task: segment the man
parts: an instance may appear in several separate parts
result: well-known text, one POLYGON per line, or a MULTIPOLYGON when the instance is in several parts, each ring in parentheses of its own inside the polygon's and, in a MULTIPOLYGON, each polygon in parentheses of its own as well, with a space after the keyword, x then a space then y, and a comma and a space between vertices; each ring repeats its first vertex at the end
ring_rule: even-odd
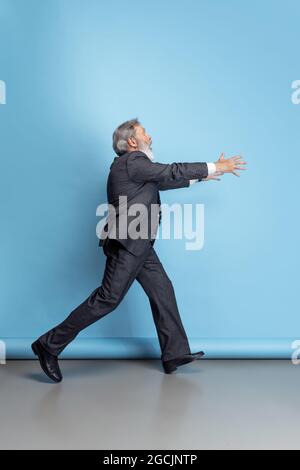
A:
POLYGON ((97 287, 82 304, 75 308, 64 321, 41 336, 32 345, 33 352, 38 356, 43 371, 55 382, 61 382, 62 376, 58 362, 58 356, 63 350, 78 334, 82 330, 114 310, 120 303, 135 279, 140 283, 149 299, 161 350, 162 365, 165 373, 172 373, 180 366, 201 358, 205 352, 191 353, 187 337, 180 316, 172 283, 165 271, 153 246, 155 241, 156 232, 161 219, 159 191, 186 187, 195 182, 215 179, 224 173, 232 173, 239 176, 236 170, 243 170, 246 163, 238 156, 225 159, 223 153, 216 163, 205 163, 201 162, 164 164, 154 162, 151 138, 137 119, 133 119, 120 125, 113 134, 113 148, 117 155, 111 165, 107 183, 107 195, 111 210, 104 231, 107 235, 105 239, 101 237, 100 243, 106 256, 106 264, 101 286, 97 287), (134 217, 133 210, 137 205, 146 209, 139 218, 134 217), (152 206, 157 209, 153 220, 152 206))

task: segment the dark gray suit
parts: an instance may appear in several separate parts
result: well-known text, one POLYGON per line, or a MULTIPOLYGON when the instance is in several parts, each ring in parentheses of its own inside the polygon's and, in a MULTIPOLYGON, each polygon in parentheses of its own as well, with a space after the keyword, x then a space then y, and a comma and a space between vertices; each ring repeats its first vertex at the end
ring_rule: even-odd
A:
MULTIPOLYGON (((201 179, 207 176, 208 172, 206 163, 177 163, 167 164, 152 162, 143 152, 137 151, 129 152, 115 158, 111 166, 107 182, 107 195, 108 203, 115 207, 117 216, 115 222, 113 220, 111 230, 115 229, 115 236, 111 236, 108 232, 108 238, 114 238, 121 242, 127 250, 136 255, 143 253, 151 240, 153 245, 161 217, 155 217, 155 204, 157 215, 160 215, 160 198, 159 191, 187 187, 190 179, 201 179), (146 226, 147 235, 147 239, 132 239, 128 231, 128 227, 137 215, 128 216, 128 213, 133 205, 141 202, 147 209, 147 220, 142 219, 140 224, 146 226), (119 237, 119 212, 123 213, 119 205, 119 196, 127 196, 127 225, 126 238, 119 237), (158 222, 151 225, 151 204, 152 206, 153 220, 158 222)), ((100 239, 99 246, 104 245, 104 239, 100 239)), ((105 232, 109 224, 105 225, 105 232)))
MULTIPOLYGON (((153 162, 142 151, 127 152, 115 158, 110 168, 107 184, 107 192, 108 202, 116 208, 117 217, 112 226, 116 229, 115 236, 100 240, 99 245, 103 247, 106 258, 106 264, 101 286, 97 287, 82 304, 77 307, 63 322, 50 330, 39 338, 43 346, 51 353, 57 355, 75 338, 80 331, 112 311, 119 305, 135 279, 140 283, 149 299, 161 349, 161 359, 165 361, 173 359, 185 354, 191 353, 185 331, 181 321, 172 282, 167 275, 153 247, 158 226, 161 218, 159 190, 166 190, 187 187, 190 179, 204 179, 208 174, 207 163, 179 163, 165 164, 153 162), (147 239, 136 239, 130 238, 129 224, 135 219, 137 215, 127 216, 128 225, 124 228, 128 230, 129 239, 119 237, 120 219, 122 215, 122 209, 119 204, 119 196, 127 196, 127 210, 130 214, 130 208, 133 204, 142 203, 149 209, 146 217, 140 219, 140 227, 147 227, 147 239), (151 226, 150 220, 151 204, 157 207, 156 222, 151 226)), ((111 235, 111 227, 108 234, 111 235)), ((105 229, 109 228, 107 223, 105 229)))

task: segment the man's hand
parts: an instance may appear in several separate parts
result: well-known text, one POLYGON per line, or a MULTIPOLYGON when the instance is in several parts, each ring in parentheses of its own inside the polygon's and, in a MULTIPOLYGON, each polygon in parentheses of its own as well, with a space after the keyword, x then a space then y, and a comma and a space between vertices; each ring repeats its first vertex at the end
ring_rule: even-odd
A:
MULTIPOLYGON (((242 165, 246 165, 246 162, 241 160, 243 158, 240 156, 235 156, 228 159, 225 159, 224 154, 223 152, 217 162, 215 162, 217 172, 219 171, 225 173, 231 173, 235 175, 235 176, 239 176, 241 175, 234 170, 244 170, 247 169, 240 166, 242 165)), ((212 175, 213 177, 216 173, 212 175)))
POLYGON ((219 176, 220 176, 224 174, 224 172, 220 171, 216 171, 216 172, 210 175, 205 178, 204 178, 200 181, 204 181, 215 180, 219 181, 222 179, 216 177, 219 176))

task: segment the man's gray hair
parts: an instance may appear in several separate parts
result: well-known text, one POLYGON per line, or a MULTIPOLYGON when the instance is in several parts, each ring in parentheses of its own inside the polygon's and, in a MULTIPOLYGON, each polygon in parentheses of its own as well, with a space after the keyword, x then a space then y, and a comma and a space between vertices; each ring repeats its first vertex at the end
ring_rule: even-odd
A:
POLYGON ((113 148, 115 152, 119 156, 127 152, 128 146, 127 139, 135 136, 135 127, 141 125, 137 118, 126 121, 123 123, 114 131, 113 136, 113 148))

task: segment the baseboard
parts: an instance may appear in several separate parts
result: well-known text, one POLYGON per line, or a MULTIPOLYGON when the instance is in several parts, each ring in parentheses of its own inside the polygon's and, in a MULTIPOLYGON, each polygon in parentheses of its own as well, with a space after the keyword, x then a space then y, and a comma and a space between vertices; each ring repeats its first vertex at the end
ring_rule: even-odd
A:
MULTIPOLYGON (((203 350, 207 359, 291 359, 292 355, 300 345, 295 345, 296 338, 262 338, 258 339, 244 338, 190 338, 189 342, 192 352, 203 350)), ((162 356, 157 338, 140 338, 76 338, 63 352, 60 357, 68 359, 158 359, 162 356)), ((31 359, 35 357, 30 348, 33 338, 0 338, 1 349, 0 354, 3 358, 3 349, 5 349, 7 359, 31 359)))

